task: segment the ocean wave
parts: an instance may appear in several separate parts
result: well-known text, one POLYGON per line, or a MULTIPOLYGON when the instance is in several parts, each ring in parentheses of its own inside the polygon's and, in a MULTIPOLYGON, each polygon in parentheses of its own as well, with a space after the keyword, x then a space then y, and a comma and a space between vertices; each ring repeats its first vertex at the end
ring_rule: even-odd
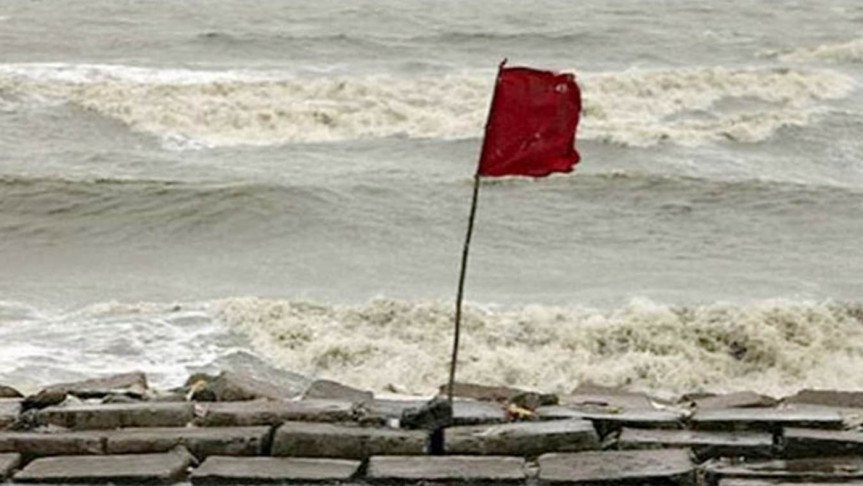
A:
POLYGON ((858 63, 863 62, 863 39, 858 39, 843 43, 831 44, 826 44, 811 48, 800 48, 779 56, 780 60, 788 62, 795 62, 817 60, 844 63, 858 63))
MULTIPOLYGON (((127 124, 133 130, 161 136, 170 147, 180 148, 327 142, 386 137, 437 138, 449 139, 472 138, 481 135, 493 77, 450 74, 437 77, 408 78, 382 75, 335 78, 297 78, 283 73, 259 71, 199 71, 99 65, 0 64, 0 91, 39 100, 61 100, 127 124)), ((766 140, 782 127, 810 125, 827 100, 843 98, 856 87, 852 78, 830 71, 753 68, 732 69, 715 67, 649 71, 637 70, 609 73, 581 73, 585 103, 580 138, 630 146, 649 146, 661 143, 699 145, 728 140, 749 143, 766 140)))
MULTIPOLYGON (((469 305, 465 311, 458 379, 467 381, 522 386, 567 393, 582 381, 671 393, 705 390, 716 392, 748 389, 780 396, 803 387, 854 389, 863 387, 863 378, 857 372, 863 364, 863 305, 832 302, 767 301, 745 305, 718 304, 690 307, 673 307, 638 299, 622 309, 601 310, 534 305, 508 310, 469 305)), ((425 302, 382 299, 358 306, 333 306, 303 302, 246 298, 221 301, 212 306, 216 317, 249 337, 258 352, 289 370, 340 380, 357 386, 380 390, 390 386, 426 394, 445 381, 452 336, 452 304, 447 302, 425 302)))

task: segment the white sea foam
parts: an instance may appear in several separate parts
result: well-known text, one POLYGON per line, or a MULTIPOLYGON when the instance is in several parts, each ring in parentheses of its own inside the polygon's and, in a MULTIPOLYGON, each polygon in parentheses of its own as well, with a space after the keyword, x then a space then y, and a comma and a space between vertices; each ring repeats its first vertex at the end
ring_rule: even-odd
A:
MULTIPOLYGON (((443 138, 477 137, 481 132, 491 89, 491 77, 484 75, 449 75, 421 78, 382 76, 306 79, 273 72, 225 71, 220 72, 158 69, 122 66, 47 64, 0 64, 0 91, 44 99, 62 100, 122 122, 136 130, 161 136, 171 148, 186 148, 204 146, 256 145, 335 141, 392 136, 443 138)), ((846 96, 856 85, 851 78, 834 72, 781 69, 733 69, 716 67, 652 71, 638 70, 609 73, 586 73, 581 76, 585 105, 580 138, 633 146, 648 146, 665 141, 689 146, 729 139, 742 142, 757 142, 767 139, 784 126, 806 126, 824 106, 824 101, 846 96), (734 110, 721 106, 730 101, 734 110)))
MULTIPOLYGON (((582 380, 672 393, 705 390, 717 391, 747 389, 779 395, 804 387, 863 388, 863 377, 858 372, 863 364, 863 310, 859 306, 828 303, 763 302, 745 306, 717 305, 677 309, 645 301, 636 301, 624 308, 610 311, 534 306, 504 311, 469 306, 465 314, 459 373, 460 380, 527 386, 562 392, 570 391, 582 380)), ((428 393, 444 382, 451 344, 452 306, 448 303, 378 300, 364 306, 332 307, 306 303, 253 299, 231 299, 214 305, 218 318, 250 336, 258 351, 294 371, 333 378, 359 386, 380 390, 389 385, 419 393, 428 393)))
POLYGON ((836 62, 856 63, 863 62, 863 39, 857 39, 848 42, 835 44, 828 44, 822 45, 812 48, 799 48, 781 56, 780 59, 787 62, 794 62, 818 60, 836 62))

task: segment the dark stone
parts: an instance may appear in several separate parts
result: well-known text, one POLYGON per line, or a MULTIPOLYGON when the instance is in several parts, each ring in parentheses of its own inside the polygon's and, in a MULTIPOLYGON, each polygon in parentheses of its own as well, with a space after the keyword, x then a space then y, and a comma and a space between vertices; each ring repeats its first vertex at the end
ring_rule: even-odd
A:
POLYGON ((196 420, 197 424, 205 426, 237 426, 260 425, 278 425, 286 421, 321 422, 340 422, 353 420, 354 414, 354 408, 351 402, 335 400, 320 400, 316 399, 297 401, 269 401, 221 402, 202 404, 199 408, 199 416, 196 420))
POLYGON ((21 400, 17 399, 0 399, 0 431, 13 427, 17 422, 22 409, 21 404, 21 400))
POLYGON ((503 423, 507 422, 507 415, 506 410, 503 405, 493 402, 466 400, 457 400, 453 402, 453 425, 478 425, 499 423, 503 423))
POLYGON ((541 406, 550 406, 559 404, 559 399, 557 395, 532 392, 525 392, 513 396, 508 402, 526 410, 534 411, 541 406))
POLYGON ((23 395, 17 390, 11 387, 0 385, 0 399, 5 399, 12 398, 10 399, 19 398, 23 398, 23 395))
POLYGON ((0 481, 3 481, 9 477, 14 469, 18 467, 21 462, 21 455, 14 453, 8 454, 0 454, 0 481))
POLYGON ((822 407, 801 406, 801 407, 788 406, 783 408, 743 408, 704 410, 698 411, 689 419, 694 428, 706 430, 763 430, 778 433, 782 427, 806 427, 832 429, 843 429, 843 417, 838 411, 822 407))
POLYGON ((239 401, 260 399, 279 400, 287 399, 293 397, 293 391, 288 389, 284 389, 272 383, 266 382, 255 378, 250 375, 228 371, 224 371, 214 381, 209 384, 210 389, 218 401, 239 401))
POLYGON ((823 456, 863 455, 863 432, 797 428, 786 428, 783 433, 785 452, 786 457, 796 458, 823 456))
POLYGON ((559 420, 559 421, 525 422, 494 425, 450 427, 444 430, 444 451, 448 454, 493 455, 534 456, 547 452, 573 452, 599 449, 600 445, 596 431, 590 422, 581 420, 559 420))
POLYGON ((287 422, 275 431, 272 448, 272 456, 309 457, 322 457, 356 459, 364 459, 374 455, 419 455, 427 453, 428 434, 424 432, 320 423, 287 422))
POLYGON ((413 407, 403 410, 400 419, 400 426, 409 429, 413 429, 436 430, 450 425, 453 421, 453 407, 446 398, 437 397, 419 407, 413 407))
POLYGON ((722 409, 733 408, 768 407, 775 407, 779 401, 771 397, 747 391, 722 395, 718 395, 692 400, 689 405, 700 410, 722 409))
POLYGON ((857 456, 846 456, 844 457, 832 457, 748 462, 741 462, 725 460, 709 462, 704 467, 707 480, 712 484, 725 479, 754 479, 800 483, 805 482, 844 482, 863 479, 863 457, 857 456))
POLYGON ((25 398, 21 404, 23 411, 32 410, 39 410, 47 407, 59 405, 66 400, 66 392, 62 390, 48 390, 46 389, 25 398))
MULTIPOLYGON (((524 401, 530 400, 529 395, 532 395, 536 400, 548 402, 554 401, 555 403, 542 403, 545 404, 556 404, 557 396, 548 394, 542 394, 526 390, 502 386, 491 386, 469 383, 455 382, 453 389, 453 396, 457 397, 483 401, 492 401, 504 403, 513 402, 518 396, 524 401)), ((439 386, 439 396, 446 397, 448 393, 448 384, 439 386)))
POLYGON ((724 456, 731 457, 764 458, 771 458, 774 453, 773 437, 770 433, 756 432, 716 432, 681 430, 651 429, 640 429, 624 428, 616 442, 618 448, 625 450, 679 448, 690 448, 700 461, 712 458, 724 456))
POLYGON ((26 432, 8 432, 0 433, 0 452, 17 452, 28 458, 65 455, 96 455, 105 453, 105 432, 70 432, 48 433, 26 432))
POLYGON ((31 483, 124 483, 136 484, 157 482, 161 483, 178 481, 184 478, 187 469, 193 461, 193 457, 186 451, 181 448, 162 454, 120 455, 92 456, 68 456, 44 458, 35 460, 14 476, 14 482, 31 483))
POLYGON ((61 393, 75 396, 82 399, 101 398, 111 394, 118 395, 126 394, 139 398, 143 397, 148 389, 146 375, 141 372, 132 372, 130 373, 118 374, 76 382, 53 385, 46 388, 42 391, 52 393, 61 393))
POLYGON ((695 468, 687 449, 668 449, 663 450, 583 452, 579 453, 559 453, 545 454, 539 457, 539 479, 542 484, 620 484, 624 482, 636 484, 695 484, 695 468))
POLYGON ((601 407, 613 409, 649 409, 653 408, 653 399, 644 393, 632 392, 611 387, 606 387, 590 383, 584 383, 578 387, 570 394, 559 397, 559 404, 574 407, 601 407))
POLYGON ((199 460, 212 456, 252 456, 265 454, 271 429, 265 426, 263 427, 230 427, 208 428, 185 427, 179 428, 159 428, 125 429, 106 433, 106 454, 134 454, 164 452, 183 445, 199 460))
POLYGON ((367 476, 371 481, 402 484, 522 484, 526 478, 524 461, 520 458, 508 457, 427 456, 412 457, 398 456, 376 456, 369 459, 367 476))
POLYGON ((591 411, 586 411, 564 406, 550 406, 537 409, 538 418, 545 420, 578 419, 591 420, 602 437, 626 427, 679 429, 683 427, 683 414, 666 410, 646 409, 613 409, 605 407, 591 411))
POLYGON ((785 403, 800 404, 821 405, 830 407, 851 408, 858 408, 863 409, 863 392, 845 391, 819 390, 806 389, 801 391, 794 395, 785 399, 785 403))
POLYGON ((38 412, 38 420, 41 425, 53 425, 77 430, 92 429, 110 429, 130 427, 171 427, 184 426, 194 419, 194 408, 192 403, 162 403, 142 402, 133 404, 102 404, 94 405, 88 404, 60 407, 49 407, 38 412))
POLYGON ((201 466, 192 472, 191 481, 193 485, 220 484, 300 483, 313 482, 339 483, 348 481, 355 476, 361 464, 359 461, 331 459, 264 457, 234 457, 214 456, 208 458, 201 466))
POLYGON ((356 402, 363 402, 373 400, 373 392, 356 389, 330 380, 315 380, 307 389, 303 395, 303 399, 332 399, 356 402))

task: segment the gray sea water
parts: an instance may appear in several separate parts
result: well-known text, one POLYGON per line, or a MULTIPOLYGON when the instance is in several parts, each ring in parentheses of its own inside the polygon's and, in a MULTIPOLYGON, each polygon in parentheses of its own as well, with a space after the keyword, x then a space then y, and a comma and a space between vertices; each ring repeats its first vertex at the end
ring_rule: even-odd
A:
POLYGON ((194 367, 259 362, 368 387, 428 391, 445 378, 452 305, 475 165, 496 66, 504 56, 514 64, 576 72, 585 106, 577 143, 583 159, 575 173, 538 180, 488 180, 482 187, 467 286, 469 316, 463 378, 565 390, 582 380, 672 391, 757 387, 778 393, 805 386, 862 387, 863 341, 860 304, 863 287, 863 140, 863 6, 857 0, 804 1, 434 1, 104 1, 0 2, 0 381, 26 387, 103 372, 144 369, 160 384, 174 384, 194 367))

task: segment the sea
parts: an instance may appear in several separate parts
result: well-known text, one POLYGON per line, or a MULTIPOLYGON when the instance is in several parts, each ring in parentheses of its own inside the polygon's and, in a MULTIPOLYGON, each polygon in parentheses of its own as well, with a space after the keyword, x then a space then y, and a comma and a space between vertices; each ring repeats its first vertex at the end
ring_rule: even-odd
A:
POLYGON ((466 305, 458 380, 568 392, 585 382, 665 394, 752 389, 779 396, 803 388, 863 389, 863 4, 858 0, 661 0, 542 0, 527 2, 496 0, 181 0, 0 1, 0 382, 30 391, 48 383, 135 370, 146 371, 154 387, 178 386, 191 372, 238 368, 256 375, 331 379, 370 390, 428 394, 446 381, 459 267, 479 149, 498 63, 575 73, 585 102, 576 143, 583 159, 573 173, 541 178, 486 179, 481 186, 465 291, 466 305))

